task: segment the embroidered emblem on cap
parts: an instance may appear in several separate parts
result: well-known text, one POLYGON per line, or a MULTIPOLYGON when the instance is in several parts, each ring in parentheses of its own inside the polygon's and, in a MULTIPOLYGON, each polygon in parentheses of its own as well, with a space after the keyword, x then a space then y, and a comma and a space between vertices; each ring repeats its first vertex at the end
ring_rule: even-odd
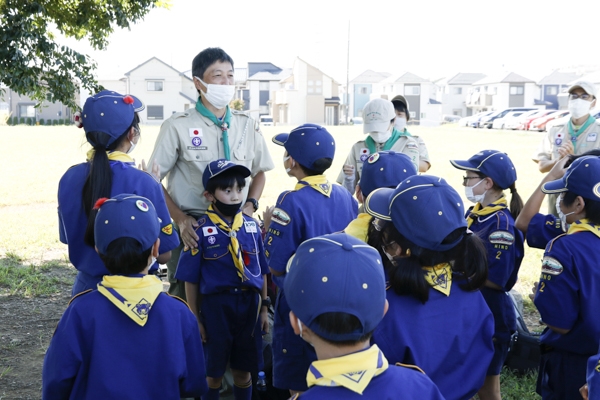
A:
POLYGON ((376 162, 380 157, 379 153, 374 153, 368 158, 368 162, 371 164, 376 162))
MULTIPOLYGON (((137 208, 142 211, 145 212, 147 212, 149 209, 148 205, 142 200, 137 200, 136 203, 137 208)), ((134 219, 133 216, 132 219, 134 219)))

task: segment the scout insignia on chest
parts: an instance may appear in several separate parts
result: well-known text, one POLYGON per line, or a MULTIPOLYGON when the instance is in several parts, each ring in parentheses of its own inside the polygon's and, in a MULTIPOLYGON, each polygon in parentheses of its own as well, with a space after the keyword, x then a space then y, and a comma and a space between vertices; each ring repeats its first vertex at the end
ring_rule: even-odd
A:
POLYGON ((203 136, 201 128, 189 128, 189 136, 191 139, 190 144, 192 145, 187 147, 188 150, 206 150, 208 146, 202 146, 203 142, 202 136, 203 136))
POLYGON ((595 142, 597 139, 597 133, 594 132, 588 133, 586 140, 588 142, 595 142))
POLYGON ((563 140, 563 134, 559 132, 558 131, 555 135, 555 145, 561 145, 563 140))
POLYGON ((514 235, 507 231, 499 231, 501 230, 490 233, 490 234, 488 238, 489 242, 493 244, 510 245, 514 244, 514 235))
POLYGON ((366 148, 361 148, 360 150, 360 154, 359 158, 361 162, 365 162, 369 156, 369 150, 366 148))
POLYGON ((244 221, 244 226, 246 233, 256 233, 258 232, 256 223, 253 221, 244 221))
POLYGON ((276 222, 284 226, 288 225, 291 221, 291 219, 289 215, 284 211, 279 208, 275 208, 273 211, 272 216, 271 218, 273 222, 276 222))
POLYGON ((210 245, 211 245, 215 244, 216 240, 217 239, 213 236, 209 236, 207 240, 210 245))
POLYGON ((563 271, 563 267, 561 263, 553 257, 546 256, 543 258, 542 265, 542 274, 558 275, 562 273, 563 271))

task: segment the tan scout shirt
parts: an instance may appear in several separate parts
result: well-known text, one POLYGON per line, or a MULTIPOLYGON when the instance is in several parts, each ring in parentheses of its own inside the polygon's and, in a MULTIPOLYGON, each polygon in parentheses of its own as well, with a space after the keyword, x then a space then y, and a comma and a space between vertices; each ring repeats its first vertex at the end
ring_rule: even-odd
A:
MULTIPOLYGON (((210 162, 220 158, 225 158, 221 129, 210 120, 202 116, 194 108, 183 112, 174 114, 162 124, 154 149, 149 161, 150 167, 155 162, 160 166, 161 180, 167 176, 167 191, 175 203, 183 212, 198 215, 205 213, 209 205, 203 194, 202 176, 205 168, 210 162)), ((274 165, 261 132, 257 123, 245 114, 232 110, 231 125, 228 131, 231 161, 249 167, 252 178, 258 173, 273 169, 274 165)), ((248 193, 251 178, 248 177, 243 196, 245 200, 248 193)))
MULTIPOLYGON (((537 161, 546 161, 559 159, 558 148, 566 142, 572 140, 569 134, 568 121, 566 123, 553 126, 545 136, 540 145, 537 152, 533 159, 537 161)), ((574 146, 574 155, 580 155, 590 150, 600 148, 600 122, 597 120, 579 135, 574 146)))
MULTIPOLYGON (((394 144, 390 150, 408 155, 418 171, 419 169, 419 161, 422 160, 429 162, 429 157, 428 152, 423 140, 417 136, 401 136, 394 144)), ((359 182, 362 171, 363 164, 370 155, 369 150, 364 140, 362 140, 354 144, 344 164, 353 165, 355 168, 355 184, 359 182)), ((342 170, 338 176, 337 181, 338 183, 342 184, 346 176, 342 170)), ((379 147, 377 151, 381 150, 379 147)))

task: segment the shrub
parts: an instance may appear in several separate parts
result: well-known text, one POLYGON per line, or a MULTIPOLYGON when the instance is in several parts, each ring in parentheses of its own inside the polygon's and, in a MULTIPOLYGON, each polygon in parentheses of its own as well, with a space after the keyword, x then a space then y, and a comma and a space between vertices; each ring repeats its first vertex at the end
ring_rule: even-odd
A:
POLYGON ((33 125, 33 121, 31 117, 27 117, 26 123, 28 124, 26 125, 31 125, 29 126, 33 125))
POLYGON ((58 124, 58 120, 54 119, 52 121, 52 125, 57 125, 58 124))
POLYGON ((52 120, 51 119, 47 119, 49 120, 46 120, 46 125, 49 126, 52 124, 52 120))
POLYGON ((19 122, 19 124, 25 124, 25 117, 20 117, 19 122))
POLYGON ((39 125, 45 125, 45 120, 42 118, 40 118, 39 123, 39 125))
POLYGON ((64 118, 63 120, 62 118, 58 120, 58 125, 64 125, 64 118))

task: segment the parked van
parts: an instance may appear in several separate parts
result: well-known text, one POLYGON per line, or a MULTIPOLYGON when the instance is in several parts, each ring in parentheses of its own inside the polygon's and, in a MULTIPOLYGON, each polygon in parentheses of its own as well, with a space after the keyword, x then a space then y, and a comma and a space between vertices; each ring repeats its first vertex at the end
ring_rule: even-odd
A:
POLYGON ((260 115, 259 121, 262 126, 273 126, 273 117, 268 115, 262 115, 261 117, 260 115))

